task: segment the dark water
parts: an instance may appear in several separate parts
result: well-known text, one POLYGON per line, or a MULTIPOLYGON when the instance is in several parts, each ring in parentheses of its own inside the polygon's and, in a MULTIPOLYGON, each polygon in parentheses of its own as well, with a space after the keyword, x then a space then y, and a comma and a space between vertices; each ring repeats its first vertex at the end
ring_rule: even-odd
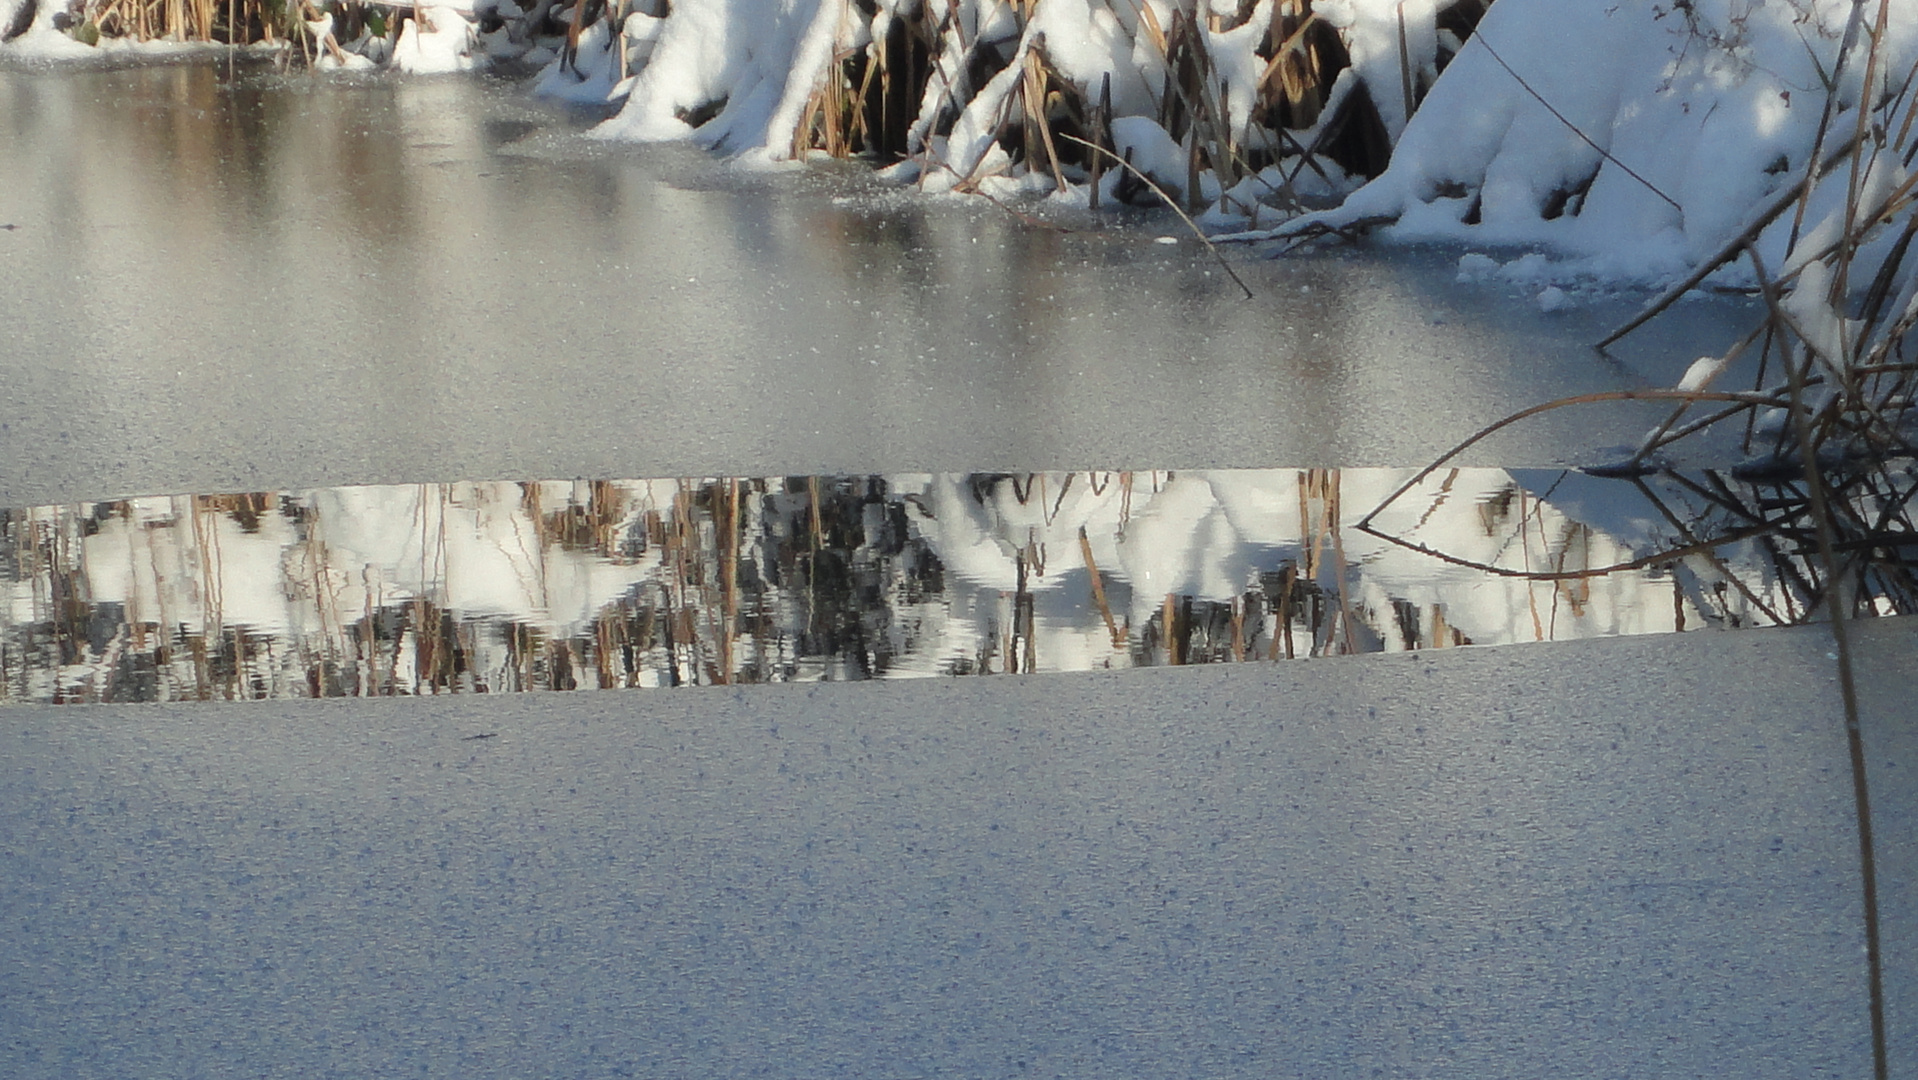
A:
MULTIPOLYGON (((1819 614, 1823 586, 1801 495, 1792 484, 1750 485, 1709 473, 1630 483, 1564 471, 1406 470, 1114 472, 437 484, 146 498, 19 510, 0 519, 0 696, 15 701, 115 701, 486 692, 1033 672, 1260 660, 1797 623, 1819 614)), ((1859 513, 1848 555, 1869 557, 1843 572, 1854 612, 1891 613, 1918 610, 1908 568, 1910 476, 1881 472, 1851 490, 1859 513)))

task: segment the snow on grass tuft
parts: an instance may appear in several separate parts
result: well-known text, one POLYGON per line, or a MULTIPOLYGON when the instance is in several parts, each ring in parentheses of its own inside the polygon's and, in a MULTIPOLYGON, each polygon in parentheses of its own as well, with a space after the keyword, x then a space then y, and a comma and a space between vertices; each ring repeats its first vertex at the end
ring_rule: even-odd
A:
MULTIPOLYGON (((1615 5, 1576 0, 1504 0, 1493 6, 1403 132, 1388 170, 1337 208, 1290 224, 1291 230, 1391 218, 1396 238, 1540 244, 1582 259, 1591 276, 1654 281, 1675 276, 1738 233, 1752 209, 1804 169, 1825 104, 1820 76, 1834 69, 1851 4, 1842 0, 1802 0, 1757 4, 1736 0, 1698 0, 1686 5, 1615 5)), ((1917 53, 1918 1, 1894 0, 1881 71, 1906 72, 1917 53)), ((1854 116, 1866 65, 1848 66, 1836 103, 1854 116)), ((1760 237, 1760 249, 1778 266, 1789 241, 1789 218, 1760 237)), ((1843 196, 1825 195, 1811 221, 1842 228, 1843 196)), ((1888 167, 1871 182, 1881 189, 1897 178, 1888 167)))

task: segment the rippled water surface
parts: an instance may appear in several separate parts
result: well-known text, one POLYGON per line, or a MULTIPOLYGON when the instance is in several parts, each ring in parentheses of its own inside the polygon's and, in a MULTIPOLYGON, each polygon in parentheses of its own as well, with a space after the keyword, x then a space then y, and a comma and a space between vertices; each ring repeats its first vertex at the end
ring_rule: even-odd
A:
MULTIPOLYGON (((99 701, 485 692, 1032 672, 1258 660, 1793 623, 1815 611, 1822 590, 1792 485, 1753 486, 1710 475, 1637 483, 1567 473, 1467 469, 1056 473, 437 484, 149 498, 27 509, 0 518, 0 695, 15 701, 99 701)), ((1878 536, 1881 558, 1858 566, 1864 611, 1913 611, 1906 529, 1878 536)), ((1891 492, 1859 492, 1902 524, 1909 480, 1891 492)))

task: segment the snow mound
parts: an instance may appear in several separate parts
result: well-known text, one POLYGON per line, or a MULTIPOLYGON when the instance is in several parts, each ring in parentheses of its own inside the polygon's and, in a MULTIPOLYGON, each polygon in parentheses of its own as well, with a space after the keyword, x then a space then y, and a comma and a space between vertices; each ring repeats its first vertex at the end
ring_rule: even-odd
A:
MULTIPOLYGON (((1744 231, 1752 211, 1804 175, 1827 104, 1822 82, 1836 69, 1853 5, 1839 0, 1698 0, 1686 5, 1602 4, 1581 0, 1504 0, 1494 4, 1404 130, 1388 170, 1334 210, 1298 218, 1274 234, 1388 221, 1391 236, 1488 244, 1546 245, 1581 258, 1585 272, 1607 278, 1658 280, 1678 275, 1744 231)), ((1918 2, 1893 0, 1873 98, 1911 69, 1918 2)), ((1866 64, 1854 63, 1844 69, 1833 100, 1841 118, 1831 129, 1849 132, 1866 93, 1866 64)), ((1760 250, 1778 266, 1789 244, 1792 223, 1788 214, 1760 237, 1760 250)))
POLYGON ((0 0, 0 57, 37 62, 55 62, 92 58, 97 50, 67 35, 62 26, 66 19, 66 6, 43 0, 0 0))
POLYGON ((401 71, 413 74, 436 74, 470 70, 476 66, 477 31, 468 10, 451 5, 426 3, 416 7, 412 18, 406 21, 393 48, 391 64, 401 71))
POLYGON ((1482 6, 1478 0, 1184 0, 1044 0, 1027 6, 984 0, 683 0, 670 6, 645 57, 628 60, 633 82, 621 113, 597 130, 601 137, 641 141, 686 140, 741 158, 788 161, 845 136, 824 130, 843 120, 866 145, 909 160, 889 175, 934 190, 1112 193, 1138 181, 1099 183, 1130 150, 1136 167, 1175 199, 1214 205, 1210 219, 1218 228, 1259 220, 1262 207, 1298 202, 1301 180, 1315 199, 1352 190, 1351 171, 1322 156, 1307 169, 1301 150, 1370 124, 1388 141, 1405 128, 1417 97, 1435 82, 1450 40, 1437 26, 1442 11, 1482 6), (1107 161, 1078 141, 1108 135, 1107 161), (870 128, 905 115, 897 140, 870 128))

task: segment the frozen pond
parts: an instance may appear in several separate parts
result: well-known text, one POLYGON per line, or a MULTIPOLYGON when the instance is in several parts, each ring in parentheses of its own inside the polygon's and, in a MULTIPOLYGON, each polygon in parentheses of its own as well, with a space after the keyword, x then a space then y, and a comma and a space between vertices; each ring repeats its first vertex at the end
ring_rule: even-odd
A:
MULTIPOLYGON (((1700 473, 1606 484, 1550 466, 1609 458, 1664 410, 1563 411, 1505 431, 1406 491, 1367 533, 1357 519, 1455 441, 1521 405, 1581 392, 1667 384, 1746 325, 1742 301, 1697 301, 1609 358, 1586 348, 1643 299, 1581 292, 1549 314, 1517 285, 1457 281, 1456 253, 1346 250, 1275 262, 1234 250, 1249 302, 1192 241, 1068 214, 1037 227, 993 205, 890 192, 851 167, 749 176, 679 148, 602 146, 508 87, 457 79, 342 83, 186 67, 0 76, 0 672, 0 1074, 25 1078, 128 1076, 1443 1078, 1863 1076, 1869 1065, 1854 802, 1826 631, 1623 635, 1795 619, 1824 584, 1787 546, 1803 497, 1700 473), (495 694, 463 690, 804 679, 687 693, 495 694), (1414 652, 1316 663, 1170 664, 1361 650, 1414 652), (311 694, 419 694, 411 700, 179 702, 311 694), (841 678, 965 670, 1002 677, 831 684, 841 678), (1516 649, 1431 646, 1589 637, 1516 649)), ((1875 620, 1856 629, 1880 853, 1894 1071, 1917 1055, 1911 620, 1875 620)), ((1909 611, 1905 472, 1854 489, 1861 608, 1909 611)))
MULTIPOLYGON (((1257 297, 1247 302, 1196 243, 1091 219, 1063 219, 1076 233, 1037 227, 981 200, 931 200, 877 185, 852 168, 744 176, 685 148, 606 146, 576 136, 580 121, 531 106, 509 89, 456 79, 345 84, 193 66, 54 75, 0 71, 0 225, 0 302, 9 339, 0 407, 0 505, 21 506, 85 497, 519 477, 605 477, 1113 468, 1417 466, 1513 407, 1569 394, 1674 381, 1687 363, 1745 327, 1743 302, 1698 302, 1606 359, 1587 346, 1633 311, 1643 296, 1590 296, 1549 315, 1513 286, 1457 284, 1454 254, 1345 251, 1279 262, 1230 252, 1257 297)), ((1513 466, 1588 460, 1643 433, 1657 409, 1554 414, 1490 440, 1463 464, 1513 466)))

